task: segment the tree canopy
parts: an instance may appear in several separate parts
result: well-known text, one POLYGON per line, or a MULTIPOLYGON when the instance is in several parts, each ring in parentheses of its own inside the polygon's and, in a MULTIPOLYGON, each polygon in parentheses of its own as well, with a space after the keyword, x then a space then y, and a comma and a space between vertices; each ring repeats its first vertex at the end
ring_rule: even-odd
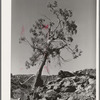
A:
POLYGON ((31 47, 33 51, 33 55, 29 58, 29 61, 26 61, 25 65, 29 68, 32 66, 38 65, 37 64, 38 62, 43 60, 43 59, 46 54, 46 57, 45 62, 51 63, 51 58, 59 57, 58 58, 60 63, 60 58, 62 61, 66 61, 67 60, 63 58, 61 54, 62 49, 65 49, 73 55, 73 59, 77 58, 77 57, 81 56, 82 51, 79 49, 77 44, 73 47, 75 48, 71 48, 71 45, 74 39, 74 37, 77 33, 77 26, 74 20, 72 20, 72 18, 73 14, 71 10, 63 9, 58 7, 58 5, 57 1, 54 1, 54 3, 48 3, 47 7, 57 20, 57 22, 52 21, 51 19, 46 16, 43 16, 46 18, 41 18, 36 21, 35 22, 30 30, 30 34, 32 34, 31 38, 31 42, 28 41, 26 37, 22 37, 20 38, 20 42, 23 41, 28 43, 31 47), (48 23, 47 21, 48 19, 48 23))

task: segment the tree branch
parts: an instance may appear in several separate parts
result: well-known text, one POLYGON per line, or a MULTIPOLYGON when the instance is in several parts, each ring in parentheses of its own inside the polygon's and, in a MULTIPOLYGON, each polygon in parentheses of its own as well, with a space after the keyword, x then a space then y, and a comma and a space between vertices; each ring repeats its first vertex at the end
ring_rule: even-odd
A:
POLYGON ((65 48, 67 46, 66 50, 67 49, 68 50, 69 49, 73 54, 73 50, 67 45, 69 44, 66 44, 62 46, 61 47, 52 49, 52 52, 55 51, 65 48))
POLYGON ((61 47, 57 48, 58 50, 62 49, 67 46, 69 45, 67 44, 66 44, 61 47))
POLYGON ((58 24, 54 30, 53 32, 55 32, 59 26, 61 22, 61 20, 59 20, 58 24))
MULTIPOLYGON (((73 51, 68 45, 67 47, 68 49, 73 52, 73 51)), ((65 43, 67 42, 63 40, 65 43)))
POLYGON ((72 60, 69 59, 69 61, 64 59, 61 55, 60 57, 64 62, 68 62, 72 60))
MULTIPOLYGON (((54 35, 56 34, 53 34, 51 37, 52 38, 50 42, 51 44, 52 41, 57 39, 59 37, 54 38, 54 35)), ((59 21, 57 26, 56 27, 53 32, 54 33, 55 33, 55 32, 59 26, 61 22, 59 21)))
POLYGON ((44 53, 41 49, 36 47, 32 45, 31 44, 26 38, 25 41, 26 42, 34 49, 38 49, 36 50, 40 51, 43 55, 44 53))

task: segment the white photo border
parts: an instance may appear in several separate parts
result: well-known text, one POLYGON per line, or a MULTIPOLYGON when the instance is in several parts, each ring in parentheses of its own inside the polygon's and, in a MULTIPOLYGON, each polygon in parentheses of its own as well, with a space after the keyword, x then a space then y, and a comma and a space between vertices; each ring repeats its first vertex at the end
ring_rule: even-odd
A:
MULTIPOLYGON (((1 34, 2 32, 1 37, 1 100, 10 100, 10 80, 11 64, 11 0, 1 0, 1 25, 2 26, 1 29, 1 34)), ((96 77, 97 75, 96 80, 97 80, 96 83, 96 100, 99 100, 99 0, 96 0, 96 77)))

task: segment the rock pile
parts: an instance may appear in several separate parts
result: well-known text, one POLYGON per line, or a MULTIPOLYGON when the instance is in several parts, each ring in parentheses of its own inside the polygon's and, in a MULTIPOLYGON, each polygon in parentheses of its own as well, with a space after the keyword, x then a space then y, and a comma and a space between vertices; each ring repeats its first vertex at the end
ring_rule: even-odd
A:
POLYGON ((85 70, 77 71, 72 73, 67 71, 61 71, 58 73, 58 77, 57 79, 52 81, 52 80, 47 83, 44 88, 38 87, 41 89, 41 93, 39 89, 38 92, 39 98, 36 100, 96 100, 96 77, 95 70, 93 69, 87 69, 89 70, 85 70))
POLYGON ((28 97, 31 97, 27 100, 96 100, 96 70, 94 69, 84 69, 86 70, 82 70, 74 72, 63 71, 61 70, 58 74, 58 76, 54 79, 56 80, 51 80, 47 82, 46 83, 43 87, 39 87, 37 88, 37 92, 34 94, 34 98, 33 95, 32 93, 28 94, 28 97), (38 99, 34 99, 35 96, 38 99))

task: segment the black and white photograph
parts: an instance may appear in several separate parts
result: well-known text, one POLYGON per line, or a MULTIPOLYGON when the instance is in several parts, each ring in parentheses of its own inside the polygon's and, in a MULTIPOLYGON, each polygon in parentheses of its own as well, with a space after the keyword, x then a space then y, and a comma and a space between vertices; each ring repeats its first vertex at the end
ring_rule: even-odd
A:
POLYGON ((97 80, 96 71, 96 33, 96 0, 12 0, 11 3, 11 58, 10 87, 10 100, 96 100, 96 78, 97 80))

